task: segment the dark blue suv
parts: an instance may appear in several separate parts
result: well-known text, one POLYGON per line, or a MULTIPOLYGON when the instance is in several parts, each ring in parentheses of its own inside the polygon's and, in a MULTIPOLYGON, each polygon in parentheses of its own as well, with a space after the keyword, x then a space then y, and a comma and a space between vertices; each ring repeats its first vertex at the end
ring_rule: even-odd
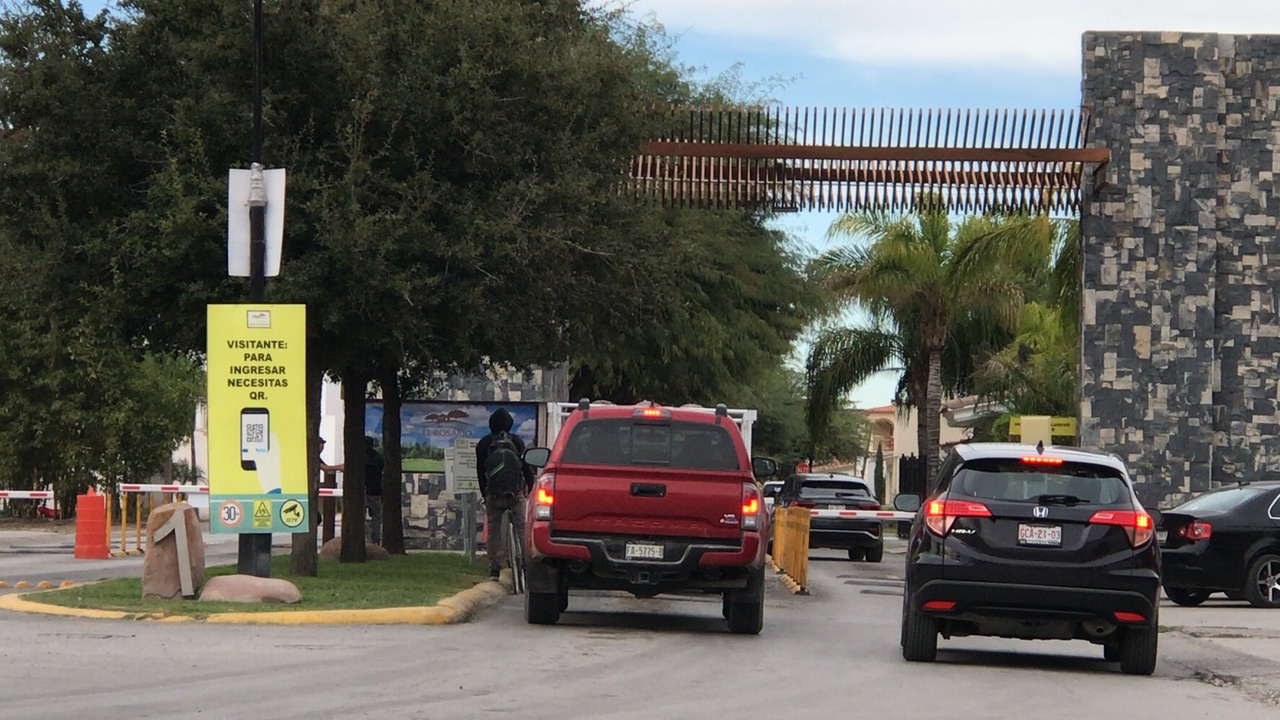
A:
POLYGON ((1124 464, 1115 456, 1072 448, 976 442, 955 447, 941 465, 937 491, 920 506, 918 496, 899 496, 899 509, 918 510, 909 539, 901 641, 905 660, 930 662, 935 659, 939 634, 945 638, 975 635, 1030 639, 1083 639, 1103 646, 1105 659, 1119 662, 1124 673, 1150 675, 1156 664, 1160 586, 1160 547, 1152 540, 1157 521, 1139 503, 1124 464))

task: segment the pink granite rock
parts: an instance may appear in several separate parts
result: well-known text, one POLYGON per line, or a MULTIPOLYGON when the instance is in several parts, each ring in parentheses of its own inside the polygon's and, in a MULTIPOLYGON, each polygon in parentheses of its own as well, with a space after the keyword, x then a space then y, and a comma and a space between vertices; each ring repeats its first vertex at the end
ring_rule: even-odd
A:
MULTIPOLYGON (((328 541, 323 544, 318 553, 319 558, 325 560, 337 560, 340 558, 341 546, 341 538, 337 537, 328 541)), ((378 545, 370 543, 366 543, 366 554, 368 560, 389 560, 390 556, 387 550, 378 545)))
POLYGON ((275 603, 292 604, 300 602, 302 598, 299 590, 294 584, 286 580, 277 578, 264 578, 248 575, 237 574, 212 577, 205 584, 200 596, 200 600, 246 603, 275 603))

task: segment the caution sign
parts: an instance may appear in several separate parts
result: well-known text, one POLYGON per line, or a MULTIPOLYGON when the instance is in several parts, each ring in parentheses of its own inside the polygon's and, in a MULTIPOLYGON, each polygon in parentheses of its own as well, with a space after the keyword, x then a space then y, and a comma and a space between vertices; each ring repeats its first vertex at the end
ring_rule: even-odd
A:
POLYGON ((238 526, 243 518, 244 512, 242 506, 236 501, 229 500, 221 503, 219 507, 218 517, 223 526, 229 528, 234 528, 238 526))
POLYGON ((255 500, 253 503, 253 520, 252 524, 254 529, 270 529, 272 525, 271 502, 264 500, 255 500))
POLYGON ((280 510, 280 520, 287 528, 295 528, 301 525, 306 516, 305 509, 302 503, 297 500, 290 499, 283 503, 280 510))

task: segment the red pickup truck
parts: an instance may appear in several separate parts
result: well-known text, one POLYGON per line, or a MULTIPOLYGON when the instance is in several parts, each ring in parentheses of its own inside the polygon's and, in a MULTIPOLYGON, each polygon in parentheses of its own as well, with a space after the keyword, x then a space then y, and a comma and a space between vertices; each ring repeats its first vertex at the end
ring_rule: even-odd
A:
POLYGON ((524 461, 541 470, 526 506, 526 618, 530 623, 553 624, 567 607, 570 589, 624 590, 643 598, 671 592, 719 593, 731 632, 757 634, 763 627, 764 565, 768 534, 768 517, 755 476, 772 474, 777 466, 769 458, 750 459, 740 432, 723 404, 714 408, 667 408, 650 403, 633 406, 593 405, 584 399, 569 415, 551 448, 529 448, 524 461))

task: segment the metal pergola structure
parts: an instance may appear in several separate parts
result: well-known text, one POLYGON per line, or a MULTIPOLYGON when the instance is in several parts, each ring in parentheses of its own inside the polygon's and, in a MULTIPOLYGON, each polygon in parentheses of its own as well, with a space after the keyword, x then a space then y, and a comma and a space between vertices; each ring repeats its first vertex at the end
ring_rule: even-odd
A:
POLYGON ((669 106, 648 109, 665 130, 642 147, 634 159, 628 190, 638 198, 656 201, 668 206, 708 208, 762 208, 774 211, 816 210, 837 212, 867 210, 909 211, 923 202, 942 203, 949 211, 971 213, 1000 211, 1078 214, 1087 170, 1092 165, 1096 184, 1110 157, 1109 149, 1088 147, 1089 110, 940 110, 796 108, 781 107, 669 106))

